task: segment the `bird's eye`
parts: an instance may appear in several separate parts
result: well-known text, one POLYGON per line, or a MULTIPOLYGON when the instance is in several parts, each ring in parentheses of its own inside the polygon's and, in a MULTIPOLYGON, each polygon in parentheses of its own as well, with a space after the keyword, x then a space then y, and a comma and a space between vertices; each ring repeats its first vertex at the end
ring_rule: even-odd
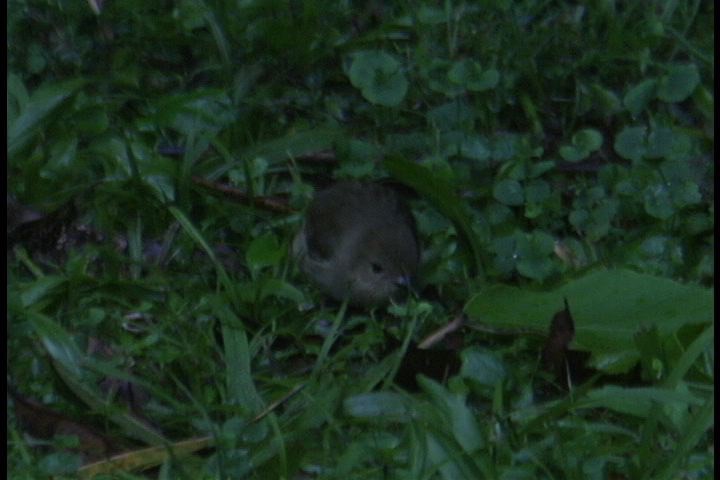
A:
POLYGON ((371 265, 372 272, 376 274, 379 274, 383 272, 383 269, 381 265, 375 262, 372 262, 371 265))

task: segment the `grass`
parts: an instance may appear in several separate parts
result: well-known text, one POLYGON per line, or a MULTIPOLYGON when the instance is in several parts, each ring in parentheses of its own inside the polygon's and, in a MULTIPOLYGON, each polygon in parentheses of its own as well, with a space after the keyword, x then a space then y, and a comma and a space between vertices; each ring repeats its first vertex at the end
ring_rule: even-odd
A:
POLYGON ((95 13, 90 2, 14 0, 8 4, 8 194, 8 377, 13 394, 8 411, 8 473, 12 478, 73 477, 106 468, 105 456, 118 453, 113 471, 96 478, 714 478, 714 357, 711 295, 714 285, 714 176, 713 3, 703 1, 595 2, 579 5, 543 1, 411 2, 104 2, 95 13), (406 303, 363 312, 326 302, 299 273, 286 253, 314 188, 336 178, 390 179, 406 194, 416 218, 424 252, 418 294, 406 303), (564 296, 572 313, 584 375, 552 379, 539 360, 553 313, 561 310, 564 296), (410 366, 411 388, 401 378, 417 343, 464 312, 469 316, 463 329, 447 338, 432 361, 440 375, 410 366), (549 380, 562 384, 547 397, 538 386, 549 380))

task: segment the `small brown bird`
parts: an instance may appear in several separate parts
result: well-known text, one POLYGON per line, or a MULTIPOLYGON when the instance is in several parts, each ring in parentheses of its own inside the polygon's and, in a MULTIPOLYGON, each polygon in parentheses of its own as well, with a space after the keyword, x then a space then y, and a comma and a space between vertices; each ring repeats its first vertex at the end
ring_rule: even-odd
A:
POLYGON ((308 209, 304 226, 294 239, 292 250, 303 272, 327 294, 338 301, 347 300, 352 306, 375 306, 387 301, 402 289, 410 286, 410 281, 417 271, 420 254, 414 218, 407 207, 392 189, 375 184, 352 181, 341 181, 328 188, 317 193, 308 209))

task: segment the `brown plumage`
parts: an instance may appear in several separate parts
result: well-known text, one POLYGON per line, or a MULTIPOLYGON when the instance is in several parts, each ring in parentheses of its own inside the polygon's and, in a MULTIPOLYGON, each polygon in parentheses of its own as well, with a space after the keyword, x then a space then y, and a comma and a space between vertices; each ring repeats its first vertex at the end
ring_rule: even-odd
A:
POLYGON ((381 185, 351 181, 341 181, 328 188, 317 193, 307 211, 305 224, 293 242, 293 253, 298 260, 302 271, 307 275, 328 295, 340 301, 347 299, 351 305, 370 306, 381 304, 409 285, 411 278, 416 274, 420 254, 414 218, 406 206, 394 191, 381 185))

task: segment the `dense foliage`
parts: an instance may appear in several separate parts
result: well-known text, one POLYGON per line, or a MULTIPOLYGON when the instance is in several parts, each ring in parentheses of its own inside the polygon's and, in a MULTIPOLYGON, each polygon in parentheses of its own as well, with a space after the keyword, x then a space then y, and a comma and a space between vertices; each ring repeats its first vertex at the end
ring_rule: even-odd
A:
MULTIPOLYGON (((555 2, 551 1, 408 2, 287 0, 126 1, 12 0, 8 2, 8 212, 32 210, 8 226, 8 372, 13 389, 47 407, 95 426, 117 452, 208 436, 213 444, 195 455, 144 460, 162 478, 712 478, 714 219, 714 3, 700 0, 555 2), (365 313, 328 303, 299 274, 286 252, 314 188, 334 178, 389 179, 410 198, 424 250, 418 297, 365 313), (580 349, 591 353, 592 381, 546 399, 537 398, 538 355, 546 329, 565 296, 574 315, 580 349), (416 392, 393 384, 403 353, 464 310, 468 315, 458 373, 445 382, 419 376, 416 392), (289 210, 240 200, 221 185, 257 198, 286 198, 289 210), (134 386, 137 404, 121 398, 119 384, 134 386), (626 374, 637 364, 642 374, 609 382, 603 375, 626 374), (594 283, 593 271, 607 268, 618 274, 594 283), (591 332, 612 325, 599 346, 591 332)), ((16 400, 8 411, 8 474, 13 478, 73 474, 88 456, 71 430, 41 440, 24 438, 16 400)))

